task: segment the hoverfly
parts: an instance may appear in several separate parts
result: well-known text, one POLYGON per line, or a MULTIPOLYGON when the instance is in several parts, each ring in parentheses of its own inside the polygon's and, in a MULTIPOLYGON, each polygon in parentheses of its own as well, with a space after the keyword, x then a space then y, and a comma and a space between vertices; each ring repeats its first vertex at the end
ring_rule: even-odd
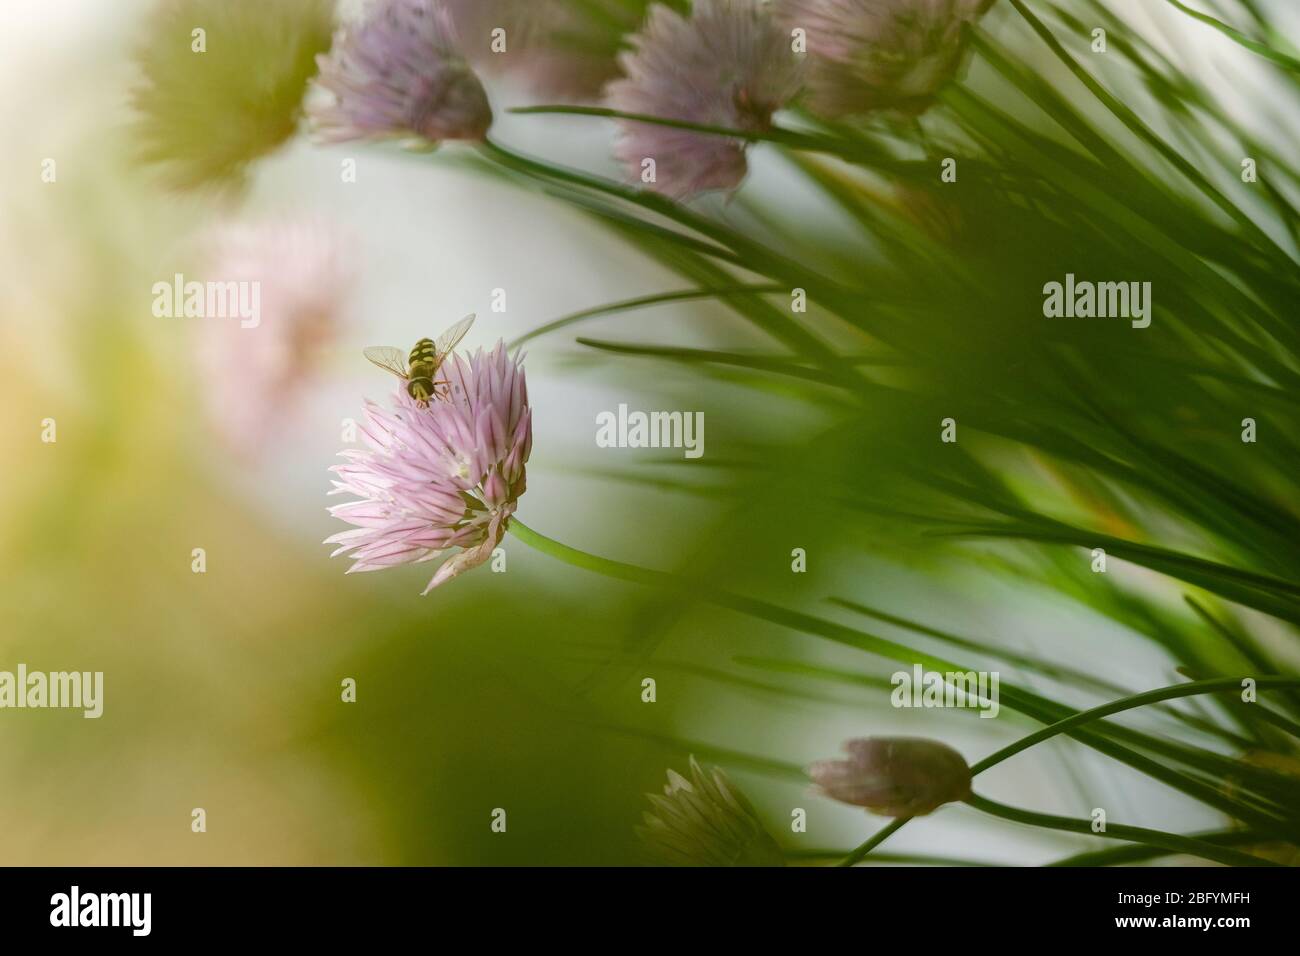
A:
POLYGON ((418 341, 406 357, 400 349, 389 347, 371 347, 364 350, 365 357, 374 364, 406 381, 407 392, 421 407, 427 407, 431 397, 443 397, 437 389, 449 383, 434 378, 442 364, 468 332, 475 319, 475 314, 470 314, 447 330, 436 341, 425 337, 418 341))

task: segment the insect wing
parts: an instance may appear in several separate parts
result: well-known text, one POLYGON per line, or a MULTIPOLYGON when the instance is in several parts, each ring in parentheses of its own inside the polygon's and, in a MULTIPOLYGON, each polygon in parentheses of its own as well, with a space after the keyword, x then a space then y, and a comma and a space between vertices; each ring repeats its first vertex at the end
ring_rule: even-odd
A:
POLYGON ((364 350, 365 357, 375 365, 403 379, 408 377, 407 363, 405 354, 399 349, 391 347, 369 347, 364 350))
POLYGON ((476 315, 470 314, 447 330, 435 341, 435 352, 439 365, 446 357, 463 339, 473 325, 476 315))

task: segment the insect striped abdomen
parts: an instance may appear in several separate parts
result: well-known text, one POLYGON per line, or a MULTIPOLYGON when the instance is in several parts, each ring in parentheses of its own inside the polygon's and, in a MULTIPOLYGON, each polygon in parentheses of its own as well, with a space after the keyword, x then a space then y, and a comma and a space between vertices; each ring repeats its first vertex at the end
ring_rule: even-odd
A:
POLYGON ((435 345, 431 339, 425 338, 418 341, 412 349, 409 358, 409 366, 413 376, 418 375, 431 375, 436 366, 437 356, 435 345))
POLYGON ((412 349, 409 358, 408 393, 419 402, 426 403, 434 395, 435 389, 434 376, 437 370, 437 355, 434 342, 430 339, 425 338, 418 341, 412 349))

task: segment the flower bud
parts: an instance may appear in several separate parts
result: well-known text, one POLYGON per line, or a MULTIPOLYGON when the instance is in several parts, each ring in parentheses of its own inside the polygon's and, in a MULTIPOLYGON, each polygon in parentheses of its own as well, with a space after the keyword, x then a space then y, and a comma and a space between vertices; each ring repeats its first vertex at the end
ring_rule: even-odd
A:
POLYGON ((785 865, 784 855, 775 840, 764 828, 751 804, 717 767, 706 773, 692 756, 690 760, 690 781, 670 769, 663 796, 647 795, 655 810, 643 814, 644 825, 635 830, 658 863, 677 866, 769 867, 785 865))
POLYGON ((857 738, 843 744, 848 759, 819 761, 809 767, 808 773, 819 790, 833 799, 863 807, 874 813, 892 817, 924 815, 946 803, 965 799, 970 793, 970 770, 964 758, 955 750, 940 742, 927 739, 898 737, 894 738, 857 738))

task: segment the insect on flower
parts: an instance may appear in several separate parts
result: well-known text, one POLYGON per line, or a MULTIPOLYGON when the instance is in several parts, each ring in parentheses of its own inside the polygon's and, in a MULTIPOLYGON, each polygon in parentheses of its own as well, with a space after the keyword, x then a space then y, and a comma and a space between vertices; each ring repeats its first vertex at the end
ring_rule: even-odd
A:
POLYGON ((397 389, 391 410, 367 402, 362 433, 366 447, 344 449, 345 463, 335 467, 334 493, 352 495, 355 499, 329 509, 333 515, 354 526, 327 539, 354 560, 349 572, 362 572, 445 558, 424 593, 488 561, 503 538, 526 486, 526 465, 532 445, 531 413, 521 358, 508 356, 503 341, 490 351, 449 355, 442 370, 450 383, 444 399, 423 406, 405 389, 397 389))
POLYGON ((468 332, 476 318, 476 314, 470 314, 447 330, 435 340, 422 337, 406 356, 400 349, 392 347, 371 347, 364 350, 365 357, 374 364, 405 380, 408 393, 421 407, 427 407, 431 397, 446 398, 447 381, 435 379, 442 364, 468 332), (445 391, 439 392, 440 385, 445 391))

